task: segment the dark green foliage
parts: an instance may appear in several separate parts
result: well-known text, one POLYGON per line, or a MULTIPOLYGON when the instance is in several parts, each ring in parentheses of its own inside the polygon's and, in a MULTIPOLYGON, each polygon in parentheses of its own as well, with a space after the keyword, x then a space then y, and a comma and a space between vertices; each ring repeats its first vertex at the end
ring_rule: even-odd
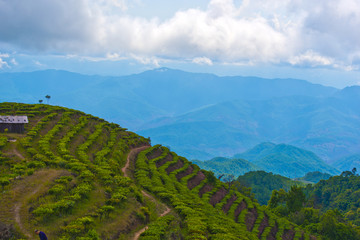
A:
POLYGON ((277 190, 282 189, 289 191, 292 185, 303 185, 303 183, 296 181, 290 179, 276 174, 270 173, 263 171, 255 171, 253 172, 249 172, 237 178, 237 182, 240 183, 236 185, 240 191, 245 191, 244 187, 251 188, 251 190, 255 195, 255 197, 261 205, 266 205, 270 199, 273 190, 277 190))
POLYGON ((360 192, 359 188, 360 184, 360 176, 355 175, 351 172, 349 170, 347 175, 345 171, 341 176, 334 176, 327 180, 323 180, 313 186, 309 185, 306 189, 306 192, 310 199, 314 204, 314 206, 321 208, 324 211, 333 209, 337 209, 349 220, 354 224, 360 227, 360 218, 358 214, 360 207, 360 192))
POLYGON ((304 177, 298 178, 296 180, 308 182, 312 183, 316 183, 320 181, 321 180, 325 180, 329 179, 332 175, 328 174, 329 173, 324 173, 317 171, 313 172, 311 172, 307 173, 304 177))

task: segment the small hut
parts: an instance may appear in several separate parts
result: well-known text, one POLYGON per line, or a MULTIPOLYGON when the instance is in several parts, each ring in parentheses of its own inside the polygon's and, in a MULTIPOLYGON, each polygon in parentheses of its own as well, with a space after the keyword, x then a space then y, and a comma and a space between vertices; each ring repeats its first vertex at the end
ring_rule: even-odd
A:
POLYGON ((0 116, 0 132, 4 132, 7 128, 9 133, 23 133, 24 131, 24 125, 28 123, 28 119, 27 116, 0 116))

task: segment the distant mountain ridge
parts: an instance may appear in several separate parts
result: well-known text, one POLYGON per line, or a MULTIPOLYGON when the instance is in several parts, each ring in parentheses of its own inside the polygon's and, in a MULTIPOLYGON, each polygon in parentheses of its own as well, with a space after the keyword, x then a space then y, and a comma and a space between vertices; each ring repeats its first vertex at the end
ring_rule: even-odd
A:
POLYGON ((277 144, 266 142, 257 145, 241 154, 237 154, 230 158, 217 157, 206 161, 197 161, 199 160, 192 161, 204 169, 212 171, 217 175, 226 174, 231 174, 237 177, 251 171, 264 170, 262 171, 270 172, 290 178, 299 178, 305 176, 307 173, 317 171, 333 175, 340 174, 339 170, 327 164, 312 152, 289 145, 283 144, 277 144))
POLYGON ((21 73, 0 73, 0 81, 6 83, 7 88, 0 88, 0 102, 10 101, 32 103, 36 103, 46 95, 51 95, 50 104, 74 108, 99 116, 111 122, 119 123, 140 134, 151 137, 153 143, 161 143, 168 146, 190 159, 210 159, 217 156, 231 156, 264 141, 269 141, 277 143, 283 142, 313 151, 327 161, 357 153, 360 148, 360 128, 358 123, 360 118, 360 87, 349 87, 342 90, 310 83, 303 80, 287 79, 267 79, 252 77, 220 77, 212 74, 200 73, 192 73, 166 68, 161 68, 133 75, 117 77, 97 76, 90 76, 56 70, 21 73))
POLYGON ((312 152, 289 145, 285 144, 262 143, 247 151, 241 154, 238 154, 233 157, 237 158, 241 158, 245 159, 254 164, 262 168, 263 170, 291 178, 295 178, 302 177, 309 172, 319 171, 329 173, 333 175, 341 173, 340 171, 334 168, 327 164, 312 152))

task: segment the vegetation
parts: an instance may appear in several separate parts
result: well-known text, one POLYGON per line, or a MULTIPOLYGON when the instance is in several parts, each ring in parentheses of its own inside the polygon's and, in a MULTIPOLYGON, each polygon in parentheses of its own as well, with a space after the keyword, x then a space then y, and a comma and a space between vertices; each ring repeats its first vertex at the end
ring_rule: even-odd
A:
MULTIPOLYGON (((127 229, 125 223, 130 214, 136 216, 141 207, 147 207, 150 203, 145 203, 139 194, 140 190, 132 180, 124 176, 121 171, 130 148, 148 145, 148 140, 124 129, 115 124, 108 123, 101 119, 76 111, 49 105, 31 105, 11 103, 0 103, 0 114, 8 115, 13 114, 21 114, 29 116, 29 123, 26 127, 26 134, 5 133, 0 135, 0 181, 2 192, 0 196, 0 208, 9 210, 0 213, 0 222, 14 226, 12 235, 33 239, 33 228, 42 228, 51 239, 105 239, 117 237, 127 238, 136 229, 127 229), (121 221, 117 220, 116 215, 125 217, 121 221), (8 137, 17 141, 8 142, 8 137)), ((136 218, 134 227, 143 224, 140 219, 136 218)), ((154 213, 152 208, 149 213, 154 213)))
MULTIPOLYGON (((216 178, 213 172, 202 170, 196 165, 161 145, 149 146, 149 139, 137 135, 117 125, 78 111, 44 104, 33 105, 10 103, 0 103, 0 115, 20 114, 29 116, 29 123, 25 129, 25 134, 5 133, 0 134, 0 181, 1 185, 0 204, 0 223, 11 227, 12 238, 34 239, 33 228, 40 228, 52 239, 75 239, 79 240, 100 239, 130 239, 146 226, 146 230, 141 234, 140 239, 292 239, 315 239, 310 233, 331 238, 337 231, 350 238, 357 239, 357 234, 337 211, 321 214, 314 210, 311 219, 315 219, 315 225, 296 216, 304 210, 306 199, 302 189, 295 186, 290 189, 289 193, 279 190, 278 194, 273 196, 268 207, 259 205, 248 193, 241 192, 231 176, 224 176, 225 183, 216 178)), ((313 190, 309 186, 307 194, 313 190)), ((352 178, 354 175, 342 178, 352 178)))
POLYGON ((237 183, 236 185, 239 191, 243 192, 244 191, 250 191, 245 188, 251 188, 251 192, 255 195, 255 197, 259 202, 260 204, 265 205, 267 204, 271 197, 273 190, 278 190, 283 189, 288 192, 292 186, 297 185, 305 185, 301 182, 292 180, 288 178, 272 173, 268 173, 264 171, 253 171, 255 172, 250 172, 243 174, 245 175, 237 177, 237 183))
POLYGON ((220 176, 222 174, 230 174, 235 176, 236 177, 250 171, 253 171, 260 170, 260 167, 256 166, 248 161, 243 159, 234 159, 228 158, 218 157, 210 160, 204 161, 195 160, 193 162, 203 169, 214 172, 216 176, 220 176))
POLYGON ((359 208, 359 203, 358 189, 360 177, 355 175, 356 170, 352 171, 344 172, 339 176, 332 177, 327 180, 322 180, 313 186, 309 184, 306 188, 294 186, 287 192, 283 189, 273 191, 268 207, 270 209, 279 216, 283 216, 301 227, 314 234, 321 235, 324 239, 337 240, 346 239, 353 240, 360 239, 360 235, 359 220, 357 212, 359 208))
POLYGON ((290 145, 282 144, 275 144, 266 142, 258 145, 251 149, 243 153, 233 156, 236 158, 241 158, 245 159, 258 166, 263 170, 267 172, 270 172, 291 178, 298 178, 304 176, 306 173, 315 171, 326 172, 332 174, 338 174, 341 172, 336 169, 328 165, 316 155, 312 152, 299 148, 290 145))
POLYGON ((298 178, 295 180, 302 181, 310 183, 316 183, 320 181, 321 180, 326 180, 330 178, 331 176, 331 175, 327 173, 324 173, 317 171, 313 172, 311 172, 307 173, 304 177, 298 178))

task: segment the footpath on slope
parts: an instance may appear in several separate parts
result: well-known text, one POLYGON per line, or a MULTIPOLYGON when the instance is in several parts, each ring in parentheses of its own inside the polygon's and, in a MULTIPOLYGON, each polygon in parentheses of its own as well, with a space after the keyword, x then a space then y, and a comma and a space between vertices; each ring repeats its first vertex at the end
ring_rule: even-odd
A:
POLYGON ((28 210, 26 209, 26 205, 31 198, 40 192, 44 191, 51 182, 58 177, 64 175, 69 175, 69 172, 62 170, 49 169, 47 170, 40 170, 36 172, 32 175, 24 178, 15 183, 15 187, 9 194, 5 194, 1 200, 0 198, 1 218, 7 217, 5 218, 13 219, 18 226, 21 232, 29 239, 33 239, 33 232, 28 229, 29 227, 27 223, 29 216, 28 210))
MULTIPOLYGON (((125 177, 129 177, 128 172, 127 172, 129 168, 130 164, 130 162, 135 161, 138 154, 142 151, 148 148, 150 146, 142 146, 144 147, 135 148, 131 150, 127 157, 127 161, 124 167, 122 168, 122 172, 123 172, 125 177)), ((152 201, 158 205, 162 204, 161 205, 166 209, 160 214, 160 218, 161 217, 166 215, 171 211, 169 207, 164 204, 158 202, 154 197, 147 193, 143 190, 141 190, 141 192, 144 196, 148 198, 152 201)), ((138 240, 140 236, 143 232, 147 230, 148 226, 145 226, 145 227, 141 229, 134 234, 133 240, 138 240)))

